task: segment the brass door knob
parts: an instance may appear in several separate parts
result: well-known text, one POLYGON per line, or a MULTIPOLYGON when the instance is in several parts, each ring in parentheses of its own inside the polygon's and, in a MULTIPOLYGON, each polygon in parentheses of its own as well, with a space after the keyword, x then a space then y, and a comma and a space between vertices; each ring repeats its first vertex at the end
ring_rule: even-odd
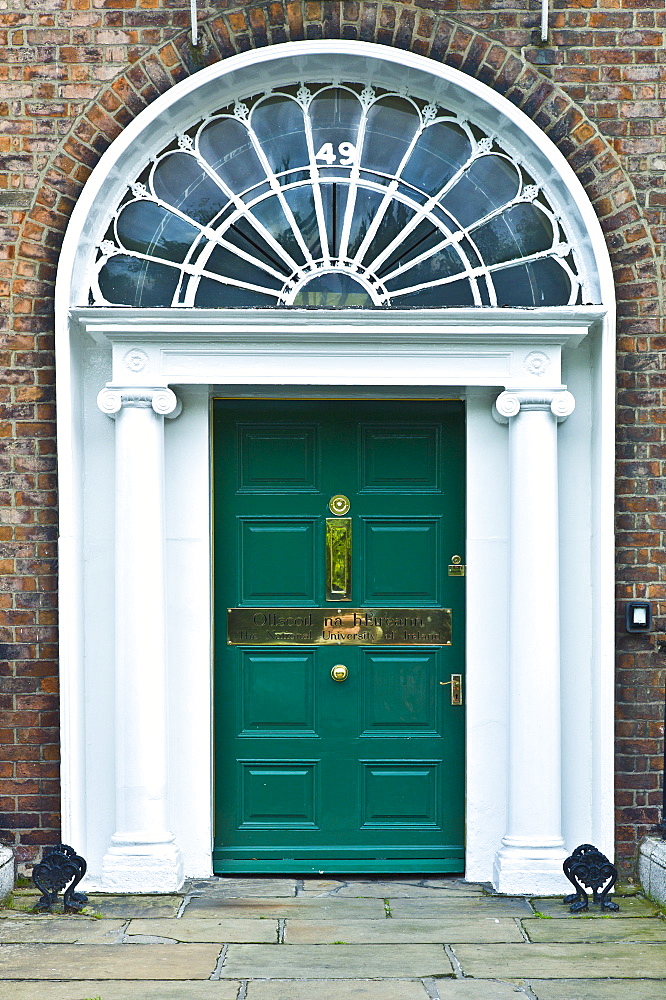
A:
POLYGON ((335 682, 341 682, 346 680, 348 676, 348 668, 344 665, 337 664, 333 666, 331 670, 331 676, 335 682))

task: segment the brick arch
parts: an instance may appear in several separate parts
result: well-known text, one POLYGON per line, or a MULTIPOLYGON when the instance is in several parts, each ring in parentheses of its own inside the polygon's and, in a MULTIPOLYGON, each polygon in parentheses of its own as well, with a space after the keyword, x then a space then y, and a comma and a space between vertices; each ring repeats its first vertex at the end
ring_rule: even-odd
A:
POLYGON ((636 302, 638 282, 642 298, 657 299, 658 285, 654 246, 630 181, 612 147, 563 90, 509 48, 439 13, 424 10, 412 3, 384 2, 381 6, 369 0, 272 0, 261 5, 238 5, 201 23, 199 47, 192 47, 189 29, 177 32, 167 42, 151 50, 116 78, 74 123, 59 152, 54 155, 32 210, 28 213, 20 236, 16 265, 21 305, 16 321, 20 331, 28 332, 37 328, 37 316, 49 310, 50 287, 60 242, 72 207, 98 157, 128 123, 158 95, 205 66, 248 49, 302 39, 333 38, 357 39, 409 50, 458 69, 487 84, 521 109, 550 137, 570 163, 587 192, 599 218, 613 257, 618 299, 636 302))
MULTIPOLYGON (((35 202, 21 224, 12 279, 13 328, 5 342, 25 366, 38 368, 36 384, 13 388, 17 421, 24 421, 22 434, 36 439, 35 470, 54 452, 52 390, 53 384, 51 318, 54 276, 61 239, 75 201, 103 151, 133 118, 163 92, 205 66, 251 48, 293 40, 327 38, 357 39, 409 50, 458 69, 490 86, 524 111, 559 147, 585 188, 604 229, 615 269, 619 312, 626 319, 627 335, 619 344, 623 350, 645 352, 639 337, 654 330, 658 308, 658 257, 631 182, 612 147, 566 93, 514 50, 447 16, 409 2, 361 0, 274 0, 256 5, 238 4, 200 24, 201 46, 192 48, 188 28, 175 27, 168 41, 149 50, 110 83, 76 120, 44 171, 35 202)), ((17 756, 44 804, 38 831, 34 814, 16 816, 13 826, 21 840, 20 858, 28 858, 42 845, 58 840, 55 794, 57 742, 54 717, 57 676, 54 579, 55 497, 53 477, 41 476, 36 492, 14 492, 16 524, 12 539, 20 553, 34 549, 34 557, 16 589, 35 589, 35 602, 18 603, 10 621, 13 643, 2 647, 2 654, 18 663, 28 657, 39 659, 40 687, 26 687, 37 722, 26 720, 20 726, 52 726, 52 730, 30 730, 48 744, 39 759, 17 756), (28 607, 43 609, 28 620, 28 607), (35 623, 40 629, 18 627, 35 623)), ((637 819, 621 801, 620 822, 627 822, 627 834, 618 829, 619 853, 629 858, 634 827, 647 819, 637 819)), ((627 685, 637 684, 635 668, 649 665, 644 653, 633 655, 633 646, 618 663, 627 685)), ((647 596, 628 582, 622 597, 647 596)), ((639 718, 640 708, 627 707, 626 719, 639 718)), ((641 496, 639 511, 652 509, 641 496)), ((644 364, 645 354, 637 354, 637 363, 644 364)), ((661 749, 652 741, 654 755, 661 749)), ((627 411, 627 424, 635 418, 627 411)))

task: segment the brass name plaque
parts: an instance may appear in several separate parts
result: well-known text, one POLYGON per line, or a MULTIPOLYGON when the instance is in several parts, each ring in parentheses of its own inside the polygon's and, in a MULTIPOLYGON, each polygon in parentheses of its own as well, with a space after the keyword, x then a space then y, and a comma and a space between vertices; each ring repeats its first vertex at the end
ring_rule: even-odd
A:
POLYGON ((452 617, 450 609, 355 608, 233 608, 228 610, 228 645, 235 645, 433 645, 451 645, 452 617))

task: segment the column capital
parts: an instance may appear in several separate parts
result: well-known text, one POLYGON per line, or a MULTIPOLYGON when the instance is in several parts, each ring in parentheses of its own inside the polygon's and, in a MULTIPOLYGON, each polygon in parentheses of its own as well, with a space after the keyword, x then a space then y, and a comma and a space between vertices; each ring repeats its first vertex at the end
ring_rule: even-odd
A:
POLYGON ((572 393, 565 389, 553 390, 505 390, 496 398, 492 411, 493 418, 500 424, 506 424, 522 410, 550 410, 560 424, 573 413, 575 406, 575 399, 572 393))
POLYGON ((124 407, 151 408, 156 414, 173 419, 179 415, 182 409, 182 403, 170 388, 161 386, 155 387, 128 387, 109 384, 98 393, 97 404, 100 410, 112 418, 124 407))

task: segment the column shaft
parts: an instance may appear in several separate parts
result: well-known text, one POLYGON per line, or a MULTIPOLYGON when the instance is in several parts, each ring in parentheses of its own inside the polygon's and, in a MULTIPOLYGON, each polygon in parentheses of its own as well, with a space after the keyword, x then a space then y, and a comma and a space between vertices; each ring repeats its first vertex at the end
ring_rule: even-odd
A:
MULTIPOLYGON (((567 889, 561 865, 566 856, 561 827, 561 732, 560 671, 559 548, 557 414, 562 415, 562 393, 530 398, 526 393, 520 398, 507 393, 513 399, 504 400, 505 410, 513 403, 509 419, 510 449, 509 644, 509 736, 508 827, 495 863, 495 884, 499 891, 510 893, 556 893, 567 889), (560 407, 550 407, 555 396, 560 407)), ((501 396, 496 407, 502 415, 501 396)))
MULTIPOLYGON (((121 402, 116 411, 116 480, 115 553, 116 559, 115 616, 116 829, 103 862, 103 888, 114 891, 172 891, 182 884, 182 861, 168 823, 167 666, 164 501, 164 409, 157 413, 152 391, 121 391, 121 402)), ((102 400, 108 413, 109 391, 102 400)), ((162 389, 160 400, 168 398, 162 389)))

